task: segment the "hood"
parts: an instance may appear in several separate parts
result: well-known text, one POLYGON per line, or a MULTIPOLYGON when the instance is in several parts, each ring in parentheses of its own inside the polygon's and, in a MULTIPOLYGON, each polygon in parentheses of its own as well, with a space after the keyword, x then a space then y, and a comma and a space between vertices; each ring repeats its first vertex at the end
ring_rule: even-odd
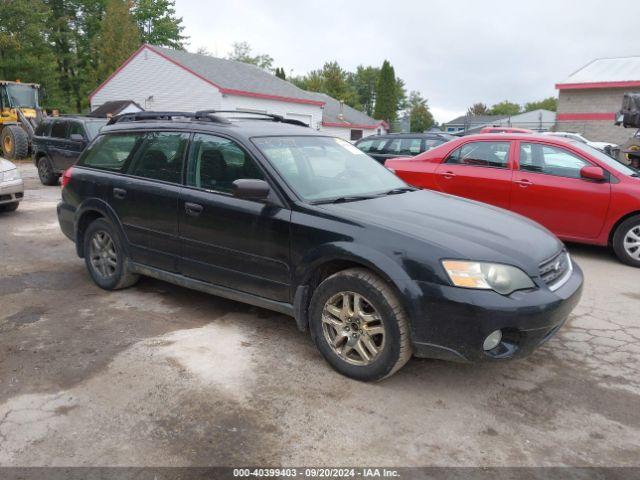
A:
MULTIPOLYGON (((526 218, 499 208, 463 198, 427 190, 422 190, 367 200, 321 206, 331 213, 350 219, 355 223, 373 224, 383 229, 392 231, 408 239, 417 240, 438 249, 441 256, 451 258, 499 262, 518 266, 533 274, 537 273, 539 264, 564 248, 562 242, 545 228, 526 218)), ((402 249, 402 244, 395 244, 402 249)))
POLYGON ((16 165, 6 159, 0 158, 0 172, 11 170, 16 168, 16 165))

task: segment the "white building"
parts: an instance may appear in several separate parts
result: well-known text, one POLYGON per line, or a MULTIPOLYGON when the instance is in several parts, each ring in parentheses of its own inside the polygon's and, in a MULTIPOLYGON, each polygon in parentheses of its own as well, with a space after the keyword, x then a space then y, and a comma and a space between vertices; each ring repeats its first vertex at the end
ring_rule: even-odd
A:
POLYGON ((443 128, 445 132, 452 133, 467 132, 467 134, 476 133, 481 129, 488 126, 505 127, 514 127, 528 129, 536 131, 548 131, 556 124, 556 113, 545 109, 539 109, 514 115, 482 115, 478 116, 470 115, 464 115, 444 124, 443 128))
POLYGON ((91 111, 110 101, 130 99, 146 110, 166 111, 231 110, 275 114, 302 121, 311 127, 350 140, 388 131, 386 123, 375 120, 325 95, 306 91, 255 66, 235 61, 144 44, 89 96, 91 111))

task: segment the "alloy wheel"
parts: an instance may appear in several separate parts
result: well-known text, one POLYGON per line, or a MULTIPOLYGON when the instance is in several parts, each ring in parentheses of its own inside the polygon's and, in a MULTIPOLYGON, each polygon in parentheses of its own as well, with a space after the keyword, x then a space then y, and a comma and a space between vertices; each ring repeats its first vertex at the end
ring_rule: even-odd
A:
POLYGON ((322 325, 324 337, 336 355, 348 363, 360 366, 369 365, 375 361, 384 349, 385 339, 385 329, 383 320, 375 308, 369 300, 360 294, 354 292, 344 291, 332 296, 325 304, 322 315, 322 325))
POLYGON ((640 225, 636 225, 629 230, 625 235, 623 244, 625 250, 630 257, 636 260, 640 260, 640 225))
POLYGON ((95 232, 91 239, 90 246, 90 262, 95 272, 104 279, 112 277, 116 272, 118 261, 115 244, 111 236, 107 232, 99 230, 95 232))

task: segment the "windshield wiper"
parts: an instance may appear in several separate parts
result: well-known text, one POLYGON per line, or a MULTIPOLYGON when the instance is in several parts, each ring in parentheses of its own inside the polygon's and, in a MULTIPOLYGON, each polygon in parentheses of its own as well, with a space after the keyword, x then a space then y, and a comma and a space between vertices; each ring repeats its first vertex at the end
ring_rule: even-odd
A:
POLYGON ((366 200, 376 198, 376 196, 368 195, 354 195, 352 196, 343 196, 335 198, 323 200, 316 201, 311 203, 315 205, 324 204, 329 204, 344 203, 353 201, 366 200))
POLYGON ((387 191, 382 195, 391 195, 404 193, 409 192, 416 191, 417 189, 413 187, 402 187, 398 188, 395 188, 387 191))

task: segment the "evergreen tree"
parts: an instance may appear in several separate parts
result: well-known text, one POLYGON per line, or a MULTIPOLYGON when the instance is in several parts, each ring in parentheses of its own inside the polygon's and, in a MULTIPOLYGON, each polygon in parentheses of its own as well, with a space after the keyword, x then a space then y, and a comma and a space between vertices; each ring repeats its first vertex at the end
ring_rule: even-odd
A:
POLYGON ((275 71, 275 76, 281 79, 286 80, 286 75, 284 69, 280 67, 277 67, 275 71))
POLYGON ((168 47, 176 49, 184 49, 184 42, 189 38, 183 35, 184 27, 182 24, 182 18, 176 17, 175 6, 175 0, 133 0, 131 7, 134 18, 138 26, 142 43, 168 47))
POLYGON ((376 91, 376 97, 374 113, 374 117, 385 121, 390 124, 396 119, 397 97, 398 90, 393 67, 386 59, 380 70, 376 91))
POLYGON ((97 50, 99 61, 98 67, 96 72, 97 82, 101 82, 120 66, 140 45, 139 30, 125 0, 108 0, 104 17, 102 21, 100 34, 97 38, 97 50))
POLYGON ((358 101, 365 113, 370 116, 374 114, 375 98, 378 78, 381 70, 377 67, 359 65, 355 72, 348 75, 347 80, 355 91, 357 95, 358 101))

